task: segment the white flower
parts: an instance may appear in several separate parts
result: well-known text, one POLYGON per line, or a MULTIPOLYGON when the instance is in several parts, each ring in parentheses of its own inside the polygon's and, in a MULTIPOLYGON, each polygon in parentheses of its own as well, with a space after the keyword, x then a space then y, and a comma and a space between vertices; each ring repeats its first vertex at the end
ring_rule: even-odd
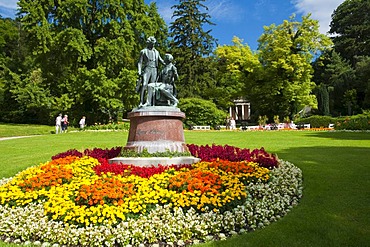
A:
POLYGON ((206 238, 207 241, 210 241, 214 239, 215 238, 211 235, 207 235, 206 238))
POLYGON ((200 240, 196 239, 194 240, 193 241, 194 246, 195 244, 199 244, 200 242, 200 240))
POLYGON ((219 236, 220 239, 222 240, 226 239, 226 235, 224 233, 220 233, 219 236))
POLYGON ((185 244, 186 243, 182 240, 179 240, 177 243, 178 246, 184 246, 185 244))

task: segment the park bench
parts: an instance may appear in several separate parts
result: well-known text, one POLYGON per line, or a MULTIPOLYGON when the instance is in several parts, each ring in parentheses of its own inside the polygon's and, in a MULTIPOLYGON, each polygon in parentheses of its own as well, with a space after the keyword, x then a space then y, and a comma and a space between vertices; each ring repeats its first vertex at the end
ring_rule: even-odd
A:
POLYGON ((210 126, 192 126, 192 130, 210 130, 211 129, 210 126))

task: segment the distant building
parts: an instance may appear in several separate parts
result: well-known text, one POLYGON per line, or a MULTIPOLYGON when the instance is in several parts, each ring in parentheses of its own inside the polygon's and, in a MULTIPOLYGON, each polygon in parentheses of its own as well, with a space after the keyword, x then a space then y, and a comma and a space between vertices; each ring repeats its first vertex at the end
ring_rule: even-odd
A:
POLYGON ((239 99, 232 101, 234 102, 234 106, 231 106, 229 109, 229 113, 230 117, 234 118, 236 121, 241 122, 245 121, 250 120, 250 102, 244 99, 239 99))

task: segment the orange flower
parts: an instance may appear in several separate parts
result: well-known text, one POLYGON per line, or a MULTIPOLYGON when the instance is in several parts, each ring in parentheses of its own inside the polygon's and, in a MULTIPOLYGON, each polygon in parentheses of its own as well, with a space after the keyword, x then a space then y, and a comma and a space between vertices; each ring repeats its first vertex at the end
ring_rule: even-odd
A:
POLYGON ((199 169, 195 169, 183 172, 173 177, 169 181, 169 188, 177 190, 180 192, 188 191, 193 192, 198 189, 203 194, 207 192, 211 192, 217 194, 221 186, 222 182, 219 175, 213 173, 208 171, 203 171, 199 169))
POLYGON ((82 185, 79 190, 76 200, 77 204, 82 205, 95 205, 99 204, 102 205, 106 203, 109 204, 113 204, 118 203, 119 206, 124 203, 123 199, 129 197, 130 197, 136 193, 134 189, 134 185, 130 183, 124 183, 117 179, 113 178, 104 177, 100 178, 90 185, 82 185))
POLYGON ((71 169, 56 165, 51 162, 49 162, 41 167, 42 173, 40 173, 33 177, 24 180, 19 186, 26 191, 30 191, 37 190, 44 188, 48 189, 46 188, 53 186, 60 185, 69 181, 73 178, 73 174, 71 169))

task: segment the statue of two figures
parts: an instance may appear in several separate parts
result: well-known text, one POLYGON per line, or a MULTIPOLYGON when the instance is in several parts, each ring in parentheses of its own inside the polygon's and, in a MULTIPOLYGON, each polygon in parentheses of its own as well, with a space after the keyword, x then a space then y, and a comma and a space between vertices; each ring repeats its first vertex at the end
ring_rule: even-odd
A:
POLYGON ((165 54, 164 61, 161 57, 158 51, 154 47, 156 40, 153 36, 147 39, 147 47, 141 50, 138 65, 138 69, 139 79, 137 80, 136 91, 140 93, 140 101, 139 108, 149 106, 171 106, 176 107, 178 103, 178 99, 176 97, 176 88, 174 82, 178 77, 177 69, 172 62, 173 58, 171 54, 165 54), (158 74, 158 67, 159 63, 163 63, 164 67, 158 74))

